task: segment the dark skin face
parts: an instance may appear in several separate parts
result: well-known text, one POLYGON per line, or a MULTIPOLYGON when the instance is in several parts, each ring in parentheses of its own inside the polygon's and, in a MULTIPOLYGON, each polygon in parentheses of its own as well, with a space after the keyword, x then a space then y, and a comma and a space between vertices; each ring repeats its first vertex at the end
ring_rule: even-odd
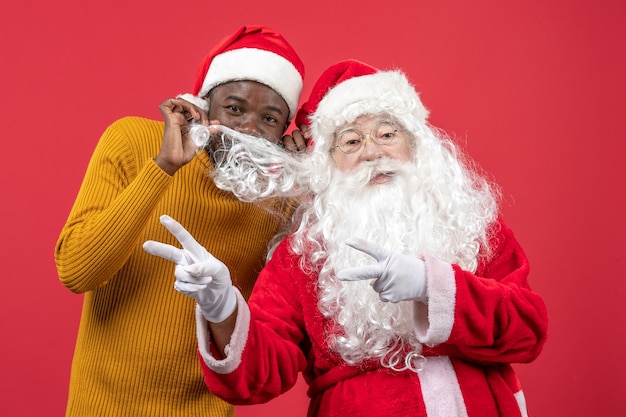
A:
POLYGON ((209 102, 209 120, 218 120, 222 125, 246 134, 263 137, 275 143, 280 141, 288 125, 289 109, 284 99, 268 86, 252 81, 236 81, 219 85, 212 89, 205 99, 209 102))
POLYGON ((283 135, 288 126, 289 108, 283 98, 268 86, 252 81, 234 81, 214 87, 205 98, 210 108, 209 115, 191 103, 179 98, 170 98, 161 103, 159 107, 164 119, 165 128, 161 150, 154 160, 158 166, 170 175, 192 160, 196 153, 196 146, 189 136, 189 123, 192 119, 206 126, 210 124, 220 124, 243 133, 264 137, 275 143, 282 143, 287 150, 297 152, 305 150, 310 134, 304 125, 302 131, 296 130, 290 135, 283 135))

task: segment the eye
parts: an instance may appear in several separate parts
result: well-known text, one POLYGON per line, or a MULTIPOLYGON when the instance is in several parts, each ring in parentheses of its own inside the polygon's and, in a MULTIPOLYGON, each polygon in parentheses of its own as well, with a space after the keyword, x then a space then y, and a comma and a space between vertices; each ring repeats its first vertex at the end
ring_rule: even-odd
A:
POLYGON ((234 113, 242 113, 243 111, 244 110, 240 107, 236 105, 229 105, 225 107, 230 111, 234 113))
POLYGON ((350 146, 359 144, 361 141, 360 139, 356 138, 354 139, 347 139, 342 143, 345 145, 346 145, 350 146))
POLYGON ((360 147, 362 140, 360 136, 355 132, 347 132, 342 134, 339 140, 339 144, 341 148, 349 148, 360 147))
POLYGON ((377 130, 376 138, 381 141, 385 143, 393 141, 396 136, 397 130, 396 128, 388 124, 385 124, 380 126, 377 130))
POLYGON ((279 123, 278 119, 275 117, 271 115, 265 115, 263 118, 263 119, 266 123, 275 124, 279 123))

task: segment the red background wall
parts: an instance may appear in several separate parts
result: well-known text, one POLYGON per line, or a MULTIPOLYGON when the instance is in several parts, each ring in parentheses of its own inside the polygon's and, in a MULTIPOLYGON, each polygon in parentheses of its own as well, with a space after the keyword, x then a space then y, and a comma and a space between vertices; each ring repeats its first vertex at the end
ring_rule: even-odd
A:
MULTIPOLYGON (((571 0, 509 2, 500 0, 375 2, 321 0, 304 4, 282 0, 270 2, 168 2, 160 0, 111 0, 107 2, 25 0, 5 3, 0 14, 0 104, 2 147, 0 153, 2 286, 0 290, 0 416, 63 416, 82 298, 66 291, 57 280, 52 248, 71 207, 90 156, 103 129, 115 119, 129 114, 160 119, 158 104, 166 98, 191 89, 198 62, 217 41, 243 23, 263 23, 281 31, 299 51, 307 66, 306 95, 323 68, 338 59, 357 58, 379 67, 401 67, 409 74, 432 113, 431 122, 457 136, 475 159, 502 185, 505 197, 504 216, 524 246, 532 262, 531 285, 546 299, 550 316, 550 338, 541 357, 533 364, 517 366, 533 417, 576 416, 624 416, 626 392, 622 377, 626 370, 625 302, 626 284, 620 268, 625 250, 623 206, 626 75, 626 3, 622 0, 575 1, 571 0)), ((267 405, 239 409, 238 416, 305 415, 304 385, 267 405)))

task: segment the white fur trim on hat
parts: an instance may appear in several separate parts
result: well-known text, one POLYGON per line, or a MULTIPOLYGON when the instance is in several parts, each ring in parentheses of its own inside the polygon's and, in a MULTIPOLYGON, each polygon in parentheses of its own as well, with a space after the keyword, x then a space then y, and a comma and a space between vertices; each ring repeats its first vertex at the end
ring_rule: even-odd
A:
POLYGON ((278 93, 286 102, 290 110, 289 120, 295 115, 303 85, 303 81, 299 72, 291 62, 279 55, 266 50, 250 48, 241 48, 224 52, 216 56, 211 63, 199 94, 203 98, 213 87, 227 82, 247 80, 256 81, 268 86, 278 93))
POLYGON ((331 88, 319 103, 317 108, 310 118, 313 133, 316 138, 315 146, 327 147, 332 139, 334 132, 344 124, 353 122, 358 116, 386 113, 395 117, 408 128, 412 128, 416 123, 425 123, 428 116, 428 111, 422 103, 417 92, 402 72, 398 71, 382 71, 372 74, 350 78, 331 88))

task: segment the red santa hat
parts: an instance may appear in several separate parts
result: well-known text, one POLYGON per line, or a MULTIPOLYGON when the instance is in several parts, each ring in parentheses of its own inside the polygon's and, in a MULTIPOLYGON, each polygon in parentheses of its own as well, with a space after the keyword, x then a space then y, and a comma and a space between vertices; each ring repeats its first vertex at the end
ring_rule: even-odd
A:
POLYGON ((290 111, 289 120, 295 115, 303 85, 304 71, 304 65, 294 49, 280 33, 263 26, 242 26, 233 34, 225 38, 215 46, 203 60, 198 70, 194 87, 193 94, 185 94, 178 96, 200 105, 206 109, 206 102, 201 99, 214 87, 227 82, 249 80, 258 82, 268 86, 278 93, 286 102, 290 111))
POLYGON ((315 149, 327 150, 331 146, 335 131, 344 124, 352 122, 361 115, 386 113, 395 117, 407 128, 413 128, 420 123, 425 123, 429 113, 422 103, 416 90, 410 83, 404 73, 398 70, 382 71, 357 60, 345 60, 332 65, 322 74, 314 86, 308 101, 302 105, 296 118, 296 125, 306 124, 311 127, 315 149))

